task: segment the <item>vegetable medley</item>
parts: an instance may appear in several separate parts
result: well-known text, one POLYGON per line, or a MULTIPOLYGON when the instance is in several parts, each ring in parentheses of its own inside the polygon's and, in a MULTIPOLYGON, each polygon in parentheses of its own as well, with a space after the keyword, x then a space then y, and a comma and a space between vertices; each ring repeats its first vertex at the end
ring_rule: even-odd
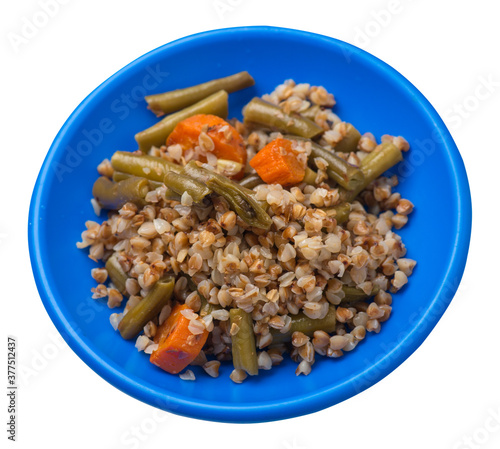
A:
POLYGON ((404 138, 384 135, 379 143, 371 133, 361 134, 354 126, 341 120, 333 111, 336 99, 322 87, 287 80, 270 94, 251 100, 243 109, 243 122, 228 119, 228 93, 255 85, 247 71, 195 86, 146 97, 149 109, 163 119, 136 135, 139 150, 132 152, 118 151, 98 166, 99 178, 94 182, 92 203, 97 214, 107 208, 109 217, 102 223, 88 221, 78 248, 89 248, 89 258, 105 263, 91 272, 98 285, 92 289, 95 300, 106 298, 109 308, 125 307, 110 317, 111 324, 125 340, 134 339, 136 348, 150 355, 150 363, 187 381, 196 379, 190 365, 200 365, 211 376, 217 378, 222 361, 233 361, 230 378, 237 383, 281 363, 286 353, 297 363, 296 374, 309 374, 317 356, 339 358, 356 347, 369 332, 378 333, 392 312, 392 295, 405 285, 417 262, 405 257, 407 251, 399 235, 392 231, 405 225, 414 205, 392 189, 398 184, 397 177, 383 174, 400 161, 409 146, 404 138))

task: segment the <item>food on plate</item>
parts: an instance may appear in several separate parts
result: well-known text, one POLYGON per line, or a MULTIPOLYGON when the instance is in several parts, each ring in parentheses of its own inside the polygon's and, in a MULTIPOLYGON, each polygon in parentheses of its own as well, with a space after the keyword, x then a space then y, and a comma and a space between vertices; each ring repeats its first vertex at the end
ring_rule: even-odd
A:
POLYGON ((397 176, 384 174, 401 160, 410 147, 405 138, 385 135, 378 140, 369 132, 362 135, 352 124, 342 121, 333 111, 336 98, 323 87, 287 80, 268 95, 251 99, 243 110, 243 121, 228 118, 228 93, 254 85, 254 80, 246 71, 196 86, 146 97, 149 108, 158 115, 168 114, 161 121, 135 136, 140 149, 133 152, 117 151, 99 165, 91 201, 98 216, 106 208, 109 215, 103 222, 88 221, 78 248, 89 248, 89 258, 105 264, 91 270, 98 285, 92 289, 95 300, 107 299, 108 306, 119 310, 110 317, 111 325, 126 339, 134 340, 137 349, 149 355, 152 364, 187 381, 196 378, 189 366, 200 365, 209 376, 218 377, 221 362, 233 363, 229 378, 238 383, 280 364, 286 353, 297 363, 296 374, 309 375, 317 357, 338 358, 351 351, 370 333, 378 333, 392 312, 392 295, 404 287, 417 262, 406 257, 406 247, 395 231, 405 226, 414 205, 394 190, 398 183, 397 176))

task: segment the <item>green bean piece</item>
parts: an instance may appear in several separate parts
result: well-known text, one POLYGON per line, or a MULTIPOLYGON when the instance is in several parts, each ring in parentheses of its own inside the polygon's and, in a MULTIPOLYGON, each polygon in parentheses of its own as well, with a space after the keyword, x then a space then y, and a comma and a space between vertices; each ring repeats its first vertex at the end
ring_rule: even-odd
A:
POLYGON ((321 107, 318 105, 313 105, 306 110, 300 113, 300 115, 314 122, 317 114, 321 111, 321 107))
POLYGON ((280 108, 257 97, 255 97, 246 105, 243 111, 244 121, 247 124, 255 124, 271 128, 283 132, 307 138, 312 138, 323 133, 324 129, 312 121, 295 113, 287 114, 280 108))
MULTIPOLYGON (((165 186, 166 189, 164 195, 167 200, 172 200, 179 201, 181 200, 181 196, 171 189, 166 187, 163 182, 154 181, 144 178, 148 181, 150 190, 154 190, 161 187, 165 186)), ((118 182, 127 179, 133 176, 127 173, 119 172, 114 170, 113 177, 113 181, 118 182)))
POLYGON ((148 104, 148 108, 158 116, 158 117, 187 107, 221 90, 231 93, 254 85, 255 81, 248 72, 244 71, 222 78, 216 79, 200 84, 194 86, 153 95, 146 96, 145 99, 148 104))
POLYGON ((228 116, 228 95, 226 91, 221 90, 186 108, 167 116, 151 127, 135 135, 140 150, 144 153, 148 151, 153 146, 159 147, 165 144, 168 137, 178 123, 192 116, 199 114, 210 114, 218 116, 224 119, 228 116))
POLYGON ((333 332, 336 326, 336 310, 334 306, 329 306, 329 309, 325 317, 321 319, 312 319, 308 317, 302 312, 298 313, 297 315, 291 316, 292 321, 290 329, 287 333, 282 333, 276 329, 269 329, 273 337, 273 344, 278 344, 290 342, 294 332, 301 332, 308 336, 312 337, 315 331, 322 330, 328 333, 333 332))
POLYGON ((146 205, 145 198, 149 190, 149 185, 147 180, 143 178, 134 177, 115 183, 106 177, 99 177, 94 183, 92 191, 93 195, 100 205, 106 209, 117 210, 130 201, 140 207, 146 205))
POLYGON ((173 172, 168 172, 164 178, 165 185, 179 195, 182 195, 185 191, 189 194, 195 203, 200 203, 208 195, 212 193, 212 190, 202 183, 186 175, 173 172))
POLYGON ((250 194, 244 191, 242 187, 227 178, 213 177, 207 181, 207 186, 219 195, 225 198, 228 202, 232 210, 244 221, 249 225, 261 229, 268 230, 272 224, 272 220, 262 205, 250 194))
POLYGON ((201 307, 199 313, 200 317, 204 317, 211 314, 213 311, 220 310, 222 307, 219 305, 209 303, 204 296, 198 293, 200 295, 201 303, 201 307))
POLYGON ((346 123, 346 134, 341 141, 340 141, 334 146, 334 150, 340 152, 349 153, 357 150, 357 146, 360 139, 361 135, 357 129, 350 123, 346 123))
POLYGON ((328 215, 333 215, 337 222, 337 224, 342 224, 348 221, 351 210, 351 204, 346 202, 345 202, 329 208, 322 208, 328 215))
POLYGON ((130 174, 117 171, 114 171, 113 174, 112 178, 114 182, 119 182, 130 178, 134 176, 130 174))
POLYGON ((200 293, 196 284, 190 276, 186 274, 184 274, 188 282, 190 289, 197 292, 199 296, 201 301, 201 305, 199 313, 200 317, 204 317, 212 313, 213 311, 221 309, 221 306, 217 304, 213 304, 209 303, 207 299, 200 293))
POLYGON ((348 190, 354 190, 364 183, 364 176, 360 168, 355 167, 336 155, 331 151, 324 148, 320 145, 307 139, 303 139, 292 136, 284 136, 289 139, 303 141, 309 141, 311 144, 311 152, 308 161, 310 166, 316 168, 315 159, 320 157, 326 161, 327 165, 326 173, 330 179, 336 182, 341 186, 348 190))
POLYGON ((389 142, 384 142, 378 146, 361 161, 360 168, 364 175, 364 182, 354 190, 348 191, 343 189, 339 189, 340 199, 344 201, 350 202, 372 182, 380 176, 386 171, 402 160, 402 153, 396 146, 389 142))
POLYGON ((389 142, 385 142, 380 144, 362 160, 360 167, 364 174, 367 185, 383 174, 386 171, 402 160, 402 152, 393 144, 389 142))
POLYGON ((231 328, 236 327, 238 328, 236 334, 232 335, 232 354, 233 364, 235 369, 241 369, 245 371, 250 375, 258 375, 258 365, 254 332, 253 329, 253 321, 251 315, 239 308, 234 308, 229 311, 231 328))
POLYGON ((264 184, 264 181, 256 174, 252 174, 247 176, 240 181, 239 180, 239 185, 244 187, 248 189, 252 189, 257 186, 261 184, 264 184))
POLYGON ((310 156, 309 157, 309 163, 315 166, 314 159, 320 157, 324 159, 327 163, 327 167, 326 172, 329 178, 348 190, 354 190, 364 183, 364 176, 361 170, 342 159, 331 152, 323 148, 319 144, 312 143, 310 156))
MULTIPOLYGON (((117 171, 114 171, 113 176, 113 181, 115 182, 119 182, 130 178, 134 176, 130 174, 117 171)), ((150 189, 153 190, 160 187, 164 185, 164 183, 162 182, 147 180, 149 184, 150 189)))
POLYGON ((118 151, 113 154, 111 160, 111 164, 114 170, 140 177, 143 177, 153 181, 163 183, 164 177, 166 173, 171 171, 179 173, 182 171, 182 166, 168 161, 160 157, 148 155, 142 155, 129 152, 118 151))
POLYGON ((119 324, 118 329, 121 335, 125 339, 131 339, 138 335, 146 324, 157 316, 163 307, 169 303, 173 292, 175 282, 173 277, 166 277, 159 280, 148 294, 125 314, 119 324))
POLYGON ((124 295, 128 296, 126 288, 126 283, 128 276, 123 269, 120 264, 115 253, 108 259, 105 265, 105 268, 111 281, 118 291, 124 295))
POLYGON ((317 172, 308 167, 306 167, 305 175, 303 181, 304 182, 307 184, 312 185, 316 185, 317 172))
POLYGON ((205 184, 217 194, 225 198, 228 202, 232 210, 244 221, 251 226, 262 229, 269 229, 272 223, 271 219, 264 208, 253 196, 254 192, 223 176, 198 166, 195 161, 190 161, 184 168, 185 173, 195 179, 205 184))
POLYGON ((133 175, 117 171, 114 171, 113 174, 112 178, 114 182, 119 182, 129 178, 133 176, 133 175))
POLYGON ((354 302, 367 299, 377 294, 380 290, 379 286, 374 286, 370 293, 371 294, 367 294, 361 290, 355 287, 349 287, 345 285, 341 287, 345 294, 345 296, 342 300, 342 302, 354 302))

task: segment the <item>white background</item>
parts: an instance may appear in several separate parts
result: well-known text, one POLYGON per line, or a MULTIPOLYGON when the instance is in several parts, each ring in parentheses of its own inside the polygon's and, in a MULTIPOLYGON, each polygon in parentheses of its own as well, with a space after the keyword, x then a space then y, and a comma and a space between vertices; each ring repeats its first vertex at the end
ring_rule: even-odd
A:
MULTIPOLYGON (((500 78, 498 4, 494 1, 377 0, 337 1, 202 0, 180 1, 153 0, 137 1, 60 0, 59 10, 21 43, 14 44, 15 35, 22 36, 22 25, 42 11, 39 0, 3 0, 0 13, 2 64, 1 70, 0 229, 0 263, 2 302, 2 333, 18 336, 19 364, 31 374, 19 384, 18 448, 33 448, 45 443, 53 448, 130 448, 139 447, 192 447, 217 448, 231 444, 241 449, 270 448, 364 447, 405 448, 496 448, 500 446, 500 378, 498 322, 500 315, 498 280, 498 195, 500 78), (67 117, 89 92, 120 68, 149 50, 186 35, 215 28, 262 24, 302 29, 335 37, 362 47, 393 66, 417 86, 445 119, 465 160, 472 191, 474 212, 473 233, 467 268, 456 298, 427 340, 406 362, 378 384, 346 402, 306 417, 259 425, 231 425, 196 421, 159 411, 128 396, 106 383, 80 360, 60 338, 42 305, 31 274, 26 234, 29 201, 36 176, 52 140, 67 117), (141 434, 133 437, 134 425, 141 434), (489 90, 483 85, 490 78, 489 90)), ((6 440, 6 397, 1 401, 2 445, 6 440)), ((2 358, 7 357, 2 343, 2 358)))

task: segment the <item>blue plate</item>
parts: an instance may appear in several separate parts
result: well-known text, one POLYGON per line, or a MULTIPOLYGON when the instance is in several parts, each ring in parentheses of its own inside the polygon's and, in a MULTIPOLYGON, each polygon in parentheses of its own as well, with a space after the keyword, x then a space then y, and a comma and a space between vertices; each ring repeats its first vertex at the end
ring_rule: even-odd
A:
POLYGON ((259 422, 288 418, 317 411, 343 401, 376 383, 403 362, 425 339, 450 303, 458 286, 465 266, 471 230, 471 200, 466 173, 458 150, 443 122, 434 109, 418 90, 396 71, 370 54, 338 40, 300 31, 269 27, 249 27, 218 30, 190 36, 163 46, 137 59, 104 82, 77 107, 57 135, 44 162, 33 192, 28 227, 31 262, 38 289, 48 314, 71 348, 97 373, 117 388, 146 403, 180 415, 223 422, 259 422), (86 220, 95 219, 90 200, 97 164, 117 150, 136 150, 134 134, 157 121, 143 100, 144 95, 180 88, 238 72, 248 70, 256 80, 256 86, 230 95, 230 116, 241 117, 241 109, 252 96, 267 93, 287 79, 324 86, 336 96, 335 112, 364 132, 370 131, 380 138, 382 134, 403 135, 413 148, 394 171, 401 177, 397 191, 417 205, 408 223, 400 232, 408 249, 408 256, 419 262, 407 286, 394 297, 393 314, 379 334, 370 334, 354 351, 339 359, 319 358, 309 376, 295 377, 295 365, 290 360, 238 386, 229 379, 231 365, 222 364, 220 378, 212 379, 196 368, 197 381, 189 382, 163 372, 148 362, 147 356, 136 351, 133 342, 122 340, 109 324, 110 309, 91 299, 90 288, 95 285, 89 270, 96 266, 87 256, 87 251, 75 248, 86 220))

